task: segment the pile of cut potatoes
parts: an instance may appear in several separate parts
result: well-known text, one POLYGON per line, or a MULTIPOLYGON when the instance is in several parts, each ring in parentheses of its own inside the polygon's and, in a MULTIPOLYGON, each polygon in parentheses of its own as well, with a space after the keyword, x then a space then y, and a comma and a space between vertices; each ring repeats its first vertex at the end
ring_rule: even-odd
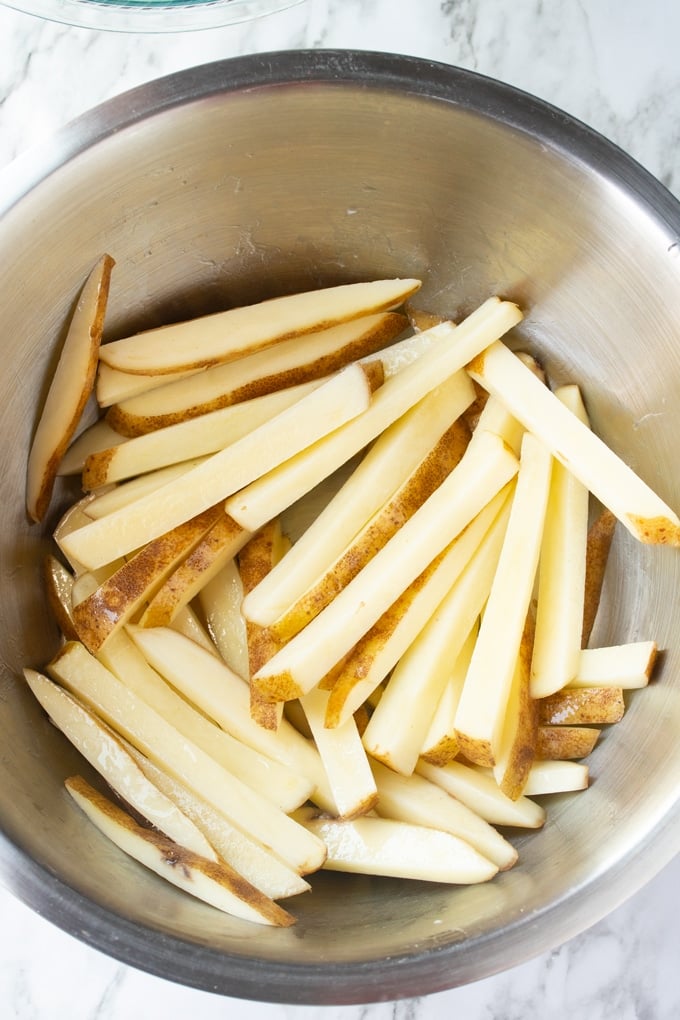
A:
POLYGON ((492 296, 458 324, 417 309, 418 279, 378 279, 290 295, 102 343, 114 260, 105 254, 83 285, 27 461, 26 504, 32 521, 45 519, 58 475, 79 475, 84 495, 60 518, 45 566, 47 597, 64 641, 43 672, 25 669, 26 682, 50 718, 104 780, 95 787, 81 775, 67 778, 65 787, 82 810, 121 850, 194 896, 238 918, 284 927, 296 918, 280 903, 310 890, 309 877, 320 868, 454 884, 485 882, 517 863, 518 854, 504 829, 540 829, 547 815, 542 795, 588 788, 588 758, 603 727, 620 722, 625 710, 624 692, 648 684, 658 650, 653 639, 611 647, 588 647, 615 527, 623 526, 644 543, 680 545, 680 519, 591 429, 578 386, 551 388, 535 358, 506 344, 523 315, 515 304, 492 296), (101 413, 96 423, 83 429, 80 418, 94 394, 101 413))

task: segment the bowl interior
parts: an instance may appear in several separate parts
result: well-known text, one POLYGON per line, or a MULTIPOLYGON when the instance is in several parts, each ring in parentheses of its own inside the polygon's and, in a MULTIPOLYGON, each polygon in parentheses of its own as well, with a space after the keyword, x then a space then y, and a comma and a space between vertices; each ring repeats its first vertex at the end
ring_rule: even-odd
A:
POLYGON ((495 292, 518 301, 528 314, 513 341, 541 356, 554 380, 581 383, 594 427, 673 506, 680 507, 680 479, 674 470, 680 421, 680 264, 677 257, 680 216, 671 197, 626 157, 582 127, 536 101, 469 73, 391 56, 316 52, 251 58, 203 68, 139 90, 83 118, 28 164, 10 169, 3 180, 6 209, 0 225, 0 306, 3 310, 1 562, 6 594, 0 605, 2 643, 0 802, 3 879, 17 894, 66 929, 121 958, 163 976, 236 996, 292 1002, 358 1002, 431 992, 482 977, 559 943, 605 914, 665 864, 680 845, 678 801, 680 702, 676 598, 680 561, 675 550, 646 548, 618 533, 594 643, 607 644, 653 637, 664 651, 653 685, 629 697, 625 721, 605 734, 591 758, 592 785, 588 793, 552 799, 543 832, 512 836, 520 851, 520 865, 486 885, 464 889, 324 874, 314 878, 314 892, 291 904, 300 921, 290 930, 275 931, 229 919, 175 892, 107 845, 81 816, 62 788, 63 777, 82 768, 79 758, 42 715, 18 678, 23 665, 42 666, 58 640, 41 594, 40 563, 49 531, 70 493, 63 491, 43 532, 26 524, 22 503, 27 449, 65 320, 87 271, 104 249, 115 257, 108 336, 302 288, 383 276, 414 275, 423 278, 422 305, 458 317, 495 292))

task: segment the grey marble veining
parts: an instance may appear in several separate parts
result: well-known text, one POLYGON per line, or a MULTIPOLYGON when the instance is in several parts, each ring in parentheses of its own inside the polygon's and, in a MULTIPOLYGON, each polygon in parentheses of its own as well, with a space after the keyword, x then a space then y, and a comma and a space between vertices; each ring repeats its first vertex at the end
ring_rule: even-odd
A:
MULTIPOLYGON (((456 64, 502 80, 545 99, 588 124, 628 151, 676 194, 680 195, 680 64, 677 59, 680 7, 674 0, 598 0, 549 3, 544 0, 371 0, 309 0, 309 4, 255 23, 206 32, 143 36, 96 32, 45 22, 0 6, 0 166, 61 125, 93 105, 138 84, 188 66, 242 53, 292 47, 351 47, 401 52, 456 64)), ((555 951, 476 984, 416 1000, 365 1006, 314 1008, 239 1002, 176 986, 111 960, 53 927, 0 889, 0 1016, 22 1020, 172 1020, 189 1015, 205 1020, 236 1016, 241 1020, 306 1020, 322 1013, 326 1020, 435 1020, 457 1016, 471 1020, 672 1020, 680 1016, 680 918, 676 905, 680 874, 680 857, 609 917, 555 951)))

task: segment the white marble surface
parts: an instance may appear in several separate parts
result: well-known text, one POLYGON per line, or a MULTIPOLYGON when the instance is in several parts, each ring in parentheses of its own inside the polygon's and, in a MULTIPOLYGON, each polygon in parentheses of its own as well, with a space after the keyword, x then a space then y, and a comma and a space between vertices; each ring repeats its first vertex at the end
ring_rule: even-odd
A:
MULTIPOLYGON (((565 0, 561 3, 525 0, 312 0, 306 5, 252 24, 205 32, 159 35, 103 33, 50 24, 0 6, 0 166, 88 107, 134 85, 187 66, 241 53, 300 46, 351 47, 405 52, 468 67, 519 86, 567 110, 621 145, 680 197, 680 64, 677 59, 680 7, 675 0, 565 0)), ((69 937, 0 890, 0 1017, 27 1020, 113 1020, 240 1017, 264 1020, 303 1018, 319 1014, 344 1020, 430 1020, 457 1015, 470 1020, 526 1020, 575 1017, 591 1020, 669 1020, 680 1016, 680 981, 678 973, 680 857, 607 919, 557 950, 517 968, 465 988, 400 1003, 322 1009, 241 1002, 176 986, 111 960, 69 937)))

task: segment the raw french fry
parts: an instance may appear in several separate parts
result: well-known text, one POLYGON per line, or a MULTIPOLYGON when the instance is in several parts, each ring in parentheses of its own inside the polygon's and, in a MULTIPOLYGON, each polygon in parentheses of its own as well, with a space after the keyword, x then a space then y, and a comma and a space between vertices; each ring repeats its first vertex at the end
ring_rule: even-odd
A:
POLYGON ((90 491, 111 483, 121 481, 174 464, 214 454, 228 447, 311 393, 322 383, 313 382, 282 390, 137 436, 90 454, 85 460, 82 479, 83 490, 90 491))
POLYGON ((187 605, 180 609, 173 620, 171 626, 175 629, 200 645, 214 655, 219 655, 217 648, 206 629, 193 608, 187 605))
POLYGON ((312 781, 314 789, 310 797, 325 811, 337 815, 336 808, 319 755, 313 745, 305 739, 283 718, 276 733, 258 725, 251 717, 248 685, 229 670, 225 664, 176 632, 163 628, 144 628, 129 626, 128 630, 149 663, 179 691, 233 736, 276 761, 281 762, 312 781))
POLYGON ((184 557, 186 557, 223 513, 220 506, 209 509, 144 546, 86 598, 74 605, 73 620, 80 639, 90 651, 97 652, 110 636, 134 615, 184 557))
POLYGON ((188 461, 172 465, 111 486, 107 486, 103 489, 86 497, 88 501, 83 507, 84 515, 80 526, 103 517, 129 504, 168 483, 174 483, 193 468, 204 462, 206 458, 195 458, 188 461))
MULTIPOLYGON (((270 847, 292 867, 304 874, 319 867, 325 856, 324 846, 317 841, 305 838, 303 829, 270 802, 243 783, 212 759, 124 685, 79 643, 68 643, 47 667, 51 676, 80 698, 118 733, 200 796, 204 797, 238 827, 265 845, 270 847)), ((211 662, 218 661, 204 652, 211 662)))
POLYGON ((584 590, 584 611, 581 644, 583 648, 588 646, 599 606, 609 554, 616 527, 616 517, 610 510, 604 509, 596 517, 589 529, 587 538, 586 567, 584 590))
POLYGON ((106 344, 100 350, 100 360, 115 368, 136 374, 163 374, 206 366, 233 359, 269 347, 282 340, 326 328, 337 323, 396 308, 420 288, 420 280, 383 280, 345 285, 286 296, 153 330, 106 344))
POLYGON ((103 419, 99 419, 95 423, 85 430, 70 444, 63 457, 59 466, 58 474, 63 476, 80 474, 84 468, 87 458, 92 454, 118 445, 125 442, 125 437, 114 429, 103 419))
POLYGON ((488 436, 484 455, 474 456, 465 455, 455 469, 421 507, 328 606, 299 634, 285 645, 252 679, 268 696, 283 700, 306 693, 343 657, 422 571, 466 526, 517 471, 517 460, 499 438, 488 436))
POLYGON ((98 658, 126 687, 220 765, 287 813, 299 806, 306 800, 312 790, 312 783, 299 773, 253 749, 223 730, 209 719, 189 701, 178 694, 147 662, 128 634, 123 631, 115 634, 99 653, 98 658))
POLYGON ((543 807, 524 796, 512 800, 501 791, 492 775, 454 760, 440 767, 421 760, 417 766, 417 773, 443 789, 449 794, 467 806, 493 825, 533 828, 541 828, 545 821, 546 813, 543 807))
POLYGON ((361 367, 355 364, 343 369, 329 380, 234 443, 210 457, 185 475, 181 485, 168 483, 131 504, 89 524, 64 538, 68 555, 77 557, 92 569, 141 546, 220 501, 254 479, 366 410, 371 401, 371 383, 361 367))
POLYGON ((106 408, 116 403, 153 390, 168 384, 168 378, 175 380, 183 379, 201 373, 205 369, 191 369, 184 372, 173 373, 170 377, 166 375, 155 375, 131 374, 111 367, 100 361, 98 366, 95 387, 96 399, 100 408, 106 408))
POLYGON ((490 860, 502 871, 513 866, 518 857, 517 851, 504 837, 478 814, 448 794, 445 790, 419 775, 406 777, 398 775, 379 763, 371 762, 378 791, 377 811, 381 816, 449 832, 468 843, 490 860))
POLYGON ((59 520, 53 533, 54 541, 69 565, 71 570, 76 577, 87 569, 77 558, 70 558, 63 548, 63 540, 72 532, 90 522, 89 510, 94 498, 92 495, 86 495, 70 506, 59 520))
POLYGON ((73 574, 51 553, 46 556, 44 563, 44 571, 45 587, 48 606, 62 634, 68 639, 77 639, 78 635, 72 617, 72 602, 71 597, 74 581, 73 574))
POLYGON ((217 575, 223 566, 233 558, 246 543, 250 536, 226 514, 222 513, 190 553, 171 573, 151 598, 139 621, 142 626, 166 626, 171 624, 180 610, 189 604, 207 582, 217 575))
POLYGON ((393 495, 359 532, 350 544, 318 580, 287 612, 271 625, 271 630, 283 641, 288 640, 302 629, 307 623, 321 612, 423 504, 461 460, 469 440, 469 430, 460 418, 445 433, 430 452, 393 495))
POLYGON ((457 884, 473 884, 490 880, 499 871, 495 865, 465 842, 447 832, 385 818, 368 816, 346 821, 324 818, 309 818, 304 821, 305 826, 323 840, 329 852, 323 867, 327 870, 457 884))
POLYGON ((168 881, 194 896, 223 911, 249 921, 285 927, 294 923, 294 917, 267 897, 226 864, 211 861, 188 850, 159 833, 140 825, 129 815, 79 777, 70 777, 64 784, 77 804, 102 833, 126 853, 168 881))
POLYGON ((446 684, 437 704, 429 727, 421 746, 420 755, 425 762, 441 766, 454 759, 458 754, 459 748, 455 733, 455 714, 467 671, 478 633, 478 621, 475 621, 459 653, 453 662, 453 666, 449 665, 449 674, 446 684))
POLYGON ((29 518, 37 523, 44 518, 49 506, 59 465, 74 434, 93 388, 114 259, 105 254, 97 263, 87 278, 72 317, 39 419, 29 452, 26 481, 26 507, 29 518))
MULTIPOLYGON (((228 512, 245 527, 252 531, 294 502, 363 448, 398 418, 444 380, 457 373, 468 352, 483 349, 492 336, 501 336, 521 320, 521 311, 513 304, 492 297, 457 326, 446 322, 420 337, 437 341, 424 350, 418 358, 393 376, 388 376, 384 386, 376 393, 370 409, 355 424, 351 424, 336 436, 330 436, 238 493, 227 505, 228 512)), ((474 400, 474 389, 466 372, 458 377, 461 398, 460 412, 474 400)))
MULTIPOLYGON (((108 411, 107 420, 125 435, 139 435, 255 398, 323 378, 353 361, 379 350, 405 329, 406 319, 398 313, 387 312, 358 319, 318 332, 280 342, 265 350, 176 380, 174 376, 147 377, 165 382, 162 387, 127 399, 119 395, 105 403, 116 404, 108 411)), ((133 385, 138 376, 127 374, 126 379, 133 385)), ((107 379, 100 371, 99 384, 107 379)), ((101 384, 97 392, 101 402, 101 384)))
POLYGON ((24 676, 31 690, 52 721, 121 798, 157 829, 186 848, 211 860, 217 860, 217 854, 206 838, 188 817, 143 774, 114 733, 91 712, 65 691, 46 677, 34 670, 24 669, 24 676))
POLYGON ((231 824, 226 818, 203 799, 158 767, 135 748, 127 744, 128 751, 147 778, 182 810, 206 836, 221 858, 266 895, 275 900, 297 895, 310 889, 309 883, 272 852, 231 824))
POLYGON ((429 393, 382 432, 343 485, 300 536, 287 556, 285 563, 272 570, 247 596, 243 609, 248 618, 264 626, 275 624, 329 570, 366 524, 394 494, 424 459, 461 412, 470 392, 464 377, 453 376, 429 393))
POLYGON ((340 727, 328 729, 324 723, 328 693, 315 688, 306 694, 300 701, 328 777, 340 818, 351 818, 366 813, 376 806, 378 795, 376 786, 366 754, 354 719, 350 718, 340 727))
POLYGON ((635 537, 646 543, 680 545, 680 520, 658 495, 594 433, 589 429, 559 401, 503 343, 496 342, 468 364, 468 370, 474 379, 503 401, 516 418, 546 444, 556 458, 567 467, 604 505, 608 507, 635 537))
MULTIPOLYGON (((372 715, 363 737, 364 746, 372 756, 403 775, 409 775, 413 772, 437 706, 447 683, 451 678, 451 664, 456 662, 463 649, 478 616, 480 600, 471 595, 469 583, 459 587, 465 572, 441 602, 430 619, 395 665, 379 702, 372 715)), ((458 689, 459 697, 462 689, 462 680, 458 689)))
POLYGON ((493 766, 498 759, 505 711, 533 589, 550 479, 551 457, 544 445, 527 432, 523 437, 519 471, 505 538, 474 651, 456 714, 456 734, 462 751, 468 760, 483 765, 493 766))
POLYGON ((221 656, 229 668, 245 681, 249 678, 248 650, 245 620, 241 611, 241 605, 243 598, 243 587, 236 559, 231 559, 223 566, 217 575, 203 586, 198 594, 198 601, 210 634, 221 656))
POLYGON ((533 765, 525 789, 526 795, 530 797, 540 795, 585 790, 589 784, 589 770, 586 764, 573 761, 536 761, 533 765))
POLYGON ((615 646, 608 646, 582 650, 580 654, 577 674, 569 684, 569 688, 598 687, 616 687, 628 690, 647 686, 651 677, 658 652, 657 644, 653 641, 638 641, 615 646))
POLYGON ((562 760, 581 759, 587 757, 594 748, 601 731, 597 728, 592 726, 561 726, 539 726, 537 735, 536 752, 536 760, 562 760))
POLYGON ((610 724, 620 721, 626 711, 621 687, 609 686, 607 687, 585 687, 560 691, 539 701, 539 722, 543 724, 556 725, 610 724))
POLYGON ((534 640, 534 615, 530 606, 525 622, 507 704, 494 772, 494 776, 502 792, 512 800, 518 799, 522 794, 527 781, 529 772, 535 758, 538 727, 538 717, 537 704, 530 694, 531 663, 534 640))
POLYGON ((505 486, 437 559, 433 561, 388 609, 358 643, 344 662, 332 685, 327 711, 326 726, 339 725, 371 696, 412 642, 454 584, 462 590, 461 605, 472 613, 479 610, 487 598, 507 523, 509 486, 505 486))
MULTIPOLYGON (((546 696, 562 688, 574 678, 578 669, 583 624, 589 496, 588 489, 559 461, 554 462, 552 472, 550 490, 540 554, 535 634, 531 664, 531 697, 538 698, 546 696)), ((588 428, 589 422, 578 386, 561 386, 554 395, 588 428)))

